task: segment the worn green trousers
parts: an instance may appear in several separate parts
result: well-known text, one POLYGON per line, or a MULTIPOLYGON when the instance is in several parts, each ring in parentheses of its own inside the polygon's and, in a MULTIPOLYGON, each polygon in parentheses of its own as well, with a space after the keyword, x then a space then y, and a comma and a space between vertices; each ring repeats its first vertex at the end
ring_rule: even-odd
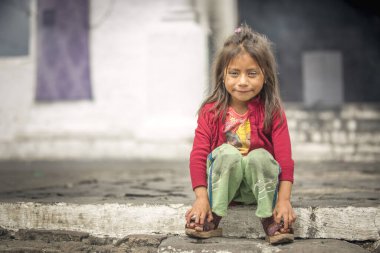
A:
POLYGON ((278 177, 280 172, 280 168, 277 162, 269 152, 262 148, 253 150, 243 157, 239 150, 230 144, 223 144, 211 152, 208 157, 207 162, 208 190, 210 205, 214 213, 220 216, 225 216, 229 205, 231 201, 240 202, 246 204, 257 204, 256 216, 262 218, 270 217, 277 199, 278 183, 278 177))

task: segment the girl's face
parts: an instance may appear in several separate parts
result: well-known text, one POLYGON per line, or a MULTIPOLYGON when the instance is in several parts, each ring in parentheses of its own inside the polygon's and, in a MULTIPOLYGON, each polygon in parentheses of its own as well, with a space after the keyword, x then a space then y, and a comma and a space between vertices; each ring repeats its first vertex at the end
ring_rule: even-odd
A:
POLYGON ((226 89, 231 96, 231 105, 233 108, 236 107, 246 106, 249 100, 258 95, 263 88, 264 80, 264 74, 255 59, 253 59, 247 52, 243 52, 233 58, 225 71, 225 76, 224 81, 226 89))

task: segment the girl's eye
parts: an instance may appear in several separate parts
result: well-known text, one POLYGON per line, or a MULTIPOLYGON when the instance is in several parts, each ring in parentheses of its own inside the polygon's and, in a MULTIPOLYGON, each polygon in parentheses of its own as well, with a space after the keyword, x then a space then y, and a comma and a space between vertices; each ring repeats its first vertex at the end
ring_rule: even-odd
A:
POLYGON ((257 72, 249 72, 248 75, 250 77, 255 77, 257 74, 257 72))
POLYGON ((229 74, 230 75, 234 77, 236 77, 240 74, 236 71, 230 71, 229 74))

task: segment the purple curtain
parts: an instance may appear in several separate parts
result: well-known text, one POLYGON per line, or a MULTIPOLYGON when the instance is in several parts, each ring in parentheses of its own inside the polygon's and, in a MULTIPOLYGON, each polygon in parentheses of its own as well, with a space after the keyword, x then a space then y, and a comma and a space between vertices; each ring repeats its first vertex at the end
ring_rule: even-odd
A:
POLYGON ((89 22, 89 4, 88 0, 38 0, 38 14, 37 73, 37 80, 36 101, 43 101, 80 100, 92 98, 89 64, 89 40, 88 36, 89 22))

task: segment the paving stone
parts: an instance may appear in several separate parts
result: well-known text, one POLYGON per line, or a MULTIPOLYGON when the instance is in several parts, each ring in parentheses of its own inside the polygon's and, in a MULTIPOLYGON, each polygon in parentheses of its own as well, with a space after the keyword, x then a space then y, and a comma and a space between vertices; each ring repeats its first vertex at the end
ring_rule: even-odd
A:
POLYGON ((373 252, 374 253, 380 253, 380 240, 379 240, 374 243, 373 244, 371 247, 371 249, 373 252))
POLYGON ((52 242, 48 243, 44 241, 34 240, 2 240, 0 243, 0 252, 10 252, 14 253, 19 252, 25 252, 32 253, 36 252, 40 253, 45 252, 110 252, 113 246, 93 246, 84 244, 80 242, 52 242))
POLYGON ((21 240, 39 240, 47 242, 54 241, 75 241, 79 242, 83 240, 84 238, 88 238, 90 234, 83 232, 74 231, 70 231, 64 230, 66 231, 58 230, 46 230, 26 229, 19 229, 16 234, 16 238, 20 239, 21 240))
MULTIPOLYGON (((41 234, 36 235, 35 231, 29 231, 32 233, 27 233, 27 231, 23 231, 22 234, 28 234, 28 236, 23 236, 22 239, 4 240, 0 240, 0 252, 75 252, 123 252, 150 253, 157 252, 157 249, 163 239, 167 238, 167 236, 145 235, 131 235, 120 240, 116 243, 110 240, 106 241, 101 241, 101 238, 97 238, 96 243, 104 243, 104 245, 94 245, 93 242, 95 237, 90 240, 77 241, 77 239, 79 238, 72 238, 76 241, 72 241, 63 240, 59 237, 53 237, 49 236, 48 238, 53 240, 47 240, 46 234, 49 234, 45 230, 42 237, 41 234), (35 237, 42 238, 42 240, 37 239, 35 237), (55 242, 54 239, 58 239, 55 242)), ((72 231, 60 231, 64 234, 70 234, 72 231)))
POLYGON ((343 241, 338 240, 326 239, 294 240, 296 241, 294 243, 272 246, 263 240, 253 239, 229 238, 212 238, 203 240, 184 237, 170 237, 162 243, 159 248, 159 253, 170 252, 194 252, 192 253, 201 252, 203 253, 208 252, 222 252, 226 253, 229 252, 233 253, 241 252, 264 253, 301 253, 305 252, 310 253, 370 253, 366 250, 357 245, 343 241))
POLYGON ((4 229, 5 228, 0 227, 0 240, 3 239, 8 239, 10 235, 9 234, 8 230, 4 229))
POLYGON ((295 243, 271 246, 266 241, 259 239, 229 238, 221 237, 201 240, 182 236, 148 235, 139 234, 141 235, 131 235, 114 242, 109 238, 106 245, 93 245, 90 240, 74 241, 63 241, 57 237, 58 241, 35 240, 25 237, 28 240, 12 239, 8 239, 0 240, 0 252, 98 252, 102 253, 115 252, 145 253, 162 252, 239 252, 270 253, 274 252, 295 253, 301 252, 314 253, 323 253, 332 252, 336 253, 351 252, 363 253, 372 251, 377 252, 378 243, 365 242, 361 244, 362 247, 345 241, 328 239, 295 240, 295 243))
POLYGON ((140 247, 144 246, 157 247, 160 245, 161 241, 167 238, 167 236, 165 235, 152 235, 136 234, 134 235, 129 235, 123 238, 116 242, 115 246, 119 246, 126 245, 130 248, 140 247))
POLYGON ((330 252, 339 253, 369 253, 369 251, 364 249, 358 245, 344 241, 331 239, 310 239, 308 240, 298 240, 294 243, 281 246, 276 246, 281 250, 280 253, 300 253, 304 252, 311 253, 332 253, 330 252))
POLYGON ((199 239, 195 239, 187 237, 177 236, 173 236, 175 237, 170 237, 162 242, 158 250, 159 253, 182 252, 245 252, 260 253, 264 252, 269 253, 276 252, 280 251, 276 248, 271 246, 263 240, 251 239, 227 238, 217 237, 219 238, 212 238, 204 240, 199 239))
POLYGON ((98 246, 104 245, 115 244, 118 240, 116 238, 108 237, 96 237, 91 235, 87 238, 83 238, 82 241, 83 242, 90 245, 100 245, 98 246))

